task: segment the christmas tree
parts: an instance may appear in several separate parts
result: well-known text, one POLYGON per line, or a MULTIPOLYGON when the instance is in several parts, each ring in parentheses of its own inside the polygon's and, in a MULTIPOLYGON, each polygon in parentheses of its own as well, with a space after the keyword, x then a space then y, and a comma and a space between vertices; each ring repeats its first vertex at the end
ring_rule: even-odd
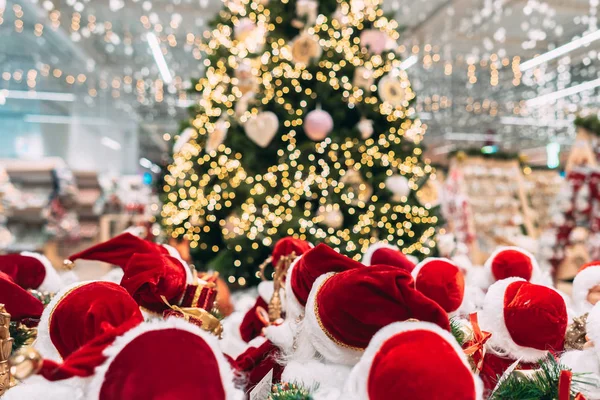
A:
POLYGON ((163 181, 164 203, 161 218, 168 236, 188 239, 198 268, 219 270, 232 283, 246 285, 257 278, 257 268, 269 255, 272 244, 281 237, 292 235, 316 243, 323 242, 357 259, 371 243, 381 240, 397 245, 407 254, 426 256, 432 253, 434 228, 438 220, 434 207, 416 195, 433 170, 422 158, 421 142, 427 127, 418 119, 413 106, 415 97, 398 51, 398 23, 383 13, 378 0, 228 0, 197 48, 205 68, 205 76, 193 84, 193 91, 199 99, 175 140, 173 160, 163 181))

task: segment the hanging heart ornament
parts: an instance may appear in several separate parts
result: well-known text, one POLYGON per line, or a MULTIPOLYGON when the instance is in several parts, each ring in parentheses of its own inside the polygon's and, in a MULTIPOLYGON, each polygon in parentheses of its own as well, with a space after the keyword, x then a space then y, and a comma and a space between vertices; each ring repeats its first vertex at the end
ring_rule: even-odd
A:
POLYGON ((247 136, 260 147, 265 148, 269 145, 277 132, 279 126, 279 122, 276 114, 270 111, 264 111, 249 118, 247 122, 243 125, 247 136))

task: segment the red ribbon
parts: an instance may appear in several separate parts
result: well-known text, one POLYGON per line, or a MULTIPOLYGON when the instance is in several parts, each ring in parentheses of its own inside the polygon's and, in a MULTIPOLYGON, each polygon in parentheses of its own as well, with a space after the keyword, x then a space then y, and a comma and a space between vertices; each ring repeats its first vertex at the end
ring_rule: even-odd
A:
POLYGON ((492 335, 490 332, 482 331, 478 323, 478 318, 477 313, 471 313, 469 317, 473 332, 473 339, 468 342, 468 347, 464 348, 464 352, 467 356, 471 356, 473 360, 477 363, 476 368, 479 373, 482 368, 483 364, 483 360, 485 355, 485 349, 484 344, 489 340, 492 335))
MULTIPOLYGON (((570 400, 571 390, 572 377, 573 375, 571 371, 567 370, 562 370, 560 374, 558 388, 558 400, 570 400)), ((584 396, 580 393, 578 393, 575 398, 575 400, 586 400, 584 396)))

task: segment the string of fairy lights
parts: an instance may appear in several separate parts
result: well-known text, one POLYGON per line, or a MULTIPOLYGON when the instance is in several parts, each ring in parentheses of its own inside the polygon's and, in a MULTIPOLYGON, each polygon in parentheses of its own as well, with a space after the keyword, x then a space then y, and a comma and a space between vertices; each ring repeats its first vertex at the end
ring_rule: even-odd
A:
MULTIPOLYGON (((415 97, 405 72, 400 67, 401 61, 393 55, 365 57, 361 53, 359 39, 352 36, 353 29, 362 29, 366 20, 396 41, 398 37, 396 22, 384 17, 378 1, 371 0, 358 7, 359 2, 341 3, 338 16, 330 20, 320 14, 314 26, 306 29, 305 34, 313 38, 324 52, 332 49, 343 57, 337 63, 323 57, 318 61, 319 71, 313 76, 301 62, 295 62, 291 45, 282 39, 270 41, 262 53, 250 61, 253 75, 257 78, 259 100, 238 116, 240 124, 257 115, 262 105, 276 100, 289 114, 284 120, 283 147, 277 151, 279 160, 263 174, 249 175, 243 167, 243 156, 222 143, 207 153, 199 144, 205 142, 219 123, 229 124, 229 118, 235 117, 236 103, 242 100, 245 93, 238 88, 239 79, 228 75, 228 70, 236 70, 247 56, 265 44, 264 35, 260 35, 253 41, 237 40, 230 26, 220 25, 203 36, 205 40, 200 47, 205 56, 206 76, 198 81, 196 88, 201 93, 200 106, 202 111, 192 121, 196 136, 176 154, 165 178, 164 190, 169 200, 161 211, 166 227, 173 226, 171 237, 187 237, 191 247, 206 250, 208 245, 201 241, 201 234, 210 232, 212 222, 217 222, 213 211, 230 207, 237 188, 242 185, 249 187, 249 195, 238 210, 217 223, 226 241, 245 235, 254 249, 272 244, 272 238, 294 218, 294 210, 302 209, 302 215, 296 222, 297 228, 287 228, 286 234, 325 240, 345 251, 364 251, 375 240, 374 231, 378 231, 379 239, 388 240, 402 246, 406 253, 430 254, 433 244, 434 227, 427 228, 417 240, 403 240, 415 237, 414 226, 418 224, 436 224, 438 218, 430 213, 430 205, 408 205, 406 195, 396 204, 380 202, 376 193, 360 197, 368 185, 360 183, 357 192, 349 191, 343 180, 335 180, 334 175, 343 177, 350 171, 366 170, 365 175, 369 179, 369 168, 376 163, 388 167, 388 177, 395 172, 407 176, 411 190, 418 190, 418 181, 433 172, 430 166, 419 161, 422 149, 413 145, 411 155, 400 157, 392 148, 407 139, 418 146, 427 128, 419 119, 409 119, 417 114, 410 101, 415 97), (308 99, 316 99, 318 95, 302 83, 314 79, 330 85, 336 90, 343 90, 343 101, 351 108, 360 103, 378 105, 378 110, 390 123, 389 130, 366 140, 349 139, 339 144, 328 138, 314 145, 317 154, 328 153, 329 164, 322 159, 317 162, 308 155, 308 166, 297 161, 303 156, 296 142, 296 128, 303 123, 305 100, 293 105, 285 95, 292 90, 308 99), (379 101, 377 87, 371 83, 366 89, 353 84, 352 79, 339 72, 346 63, 372 71, 373 81, 392 72, 403 85, 405 97, 400 107, 379 101), (359 216, 356 226, 344 228, 323 224, 326 214, 339 209, 340 204, 330 204, 327 199, 331 191, 339 195, 349 214, 359 216), (211 63, 211 57, 224 48, 229 54, 211 63), (312 208, 314 199, 318 199, 319 211, 316 215, 312 208), (200 177, 194 172, 204 166, 209 166, 200 177), (351 154, 358 149, 359 159, 355 160, 351 154), (219 182, 209 188, 209 182, 219 182)), ((276 29, 269 10, 260 3, 244 0, 228 3, 227 17, 238 27, 246 18, 254 23, 257 30, 267 35, 276 29)), ((243 249, 240 244, 232 248, 239 254, 243 249)), ((210 250, 217 254, 221 249, 214 245, 210 250)), ((242 264, 239 258, 234 261, 235 267, 242 264)), ((378 189, 386 189, 383 182, 378 189)))

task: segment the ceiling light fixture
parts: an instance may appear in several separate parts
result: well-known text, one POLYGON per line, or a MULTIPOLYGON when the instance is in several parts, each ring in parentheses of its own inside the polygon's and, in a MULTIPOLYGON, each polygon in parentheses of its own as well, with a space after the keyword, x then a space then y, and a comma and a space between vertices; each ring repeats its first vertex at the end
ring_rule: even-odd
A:
POLYGON ((0 91, 2 96, 7 99, 32 100, 50 101, 63 102, 74 102, 76 98, 75 94, 70 93, 50 92, 28 91, 20 90, 9 90, 5 89, 0 91))
POLYGON ((157 36, 152 32, 148 32, 146 36, 148 44, 152 52, 152 54, 158 67, 162 79, 166 84, 170 84, 173 78, 170 71, 168 67, 159 43, 157 36))
POLYGON ((113 121, 106 119, 98 118, 76 117, 69 116, 65 115, 47 115, 29 114, 24 116, 24 121, 29 123, 52 124, 69 124, 76 123, 84 125, 100 125, 105 126, 110 125, 113 121))
POLYGON ((573 40, 566 44, 547 52, 537 56, 530 60, 520 64, 519 68, 521 72, 528 70, 543 63, 559 57, 581 47, 589 44, 596 40, 600 39, 600 30, 596 30, 596 31, 577 39, 573 40))
POLYGON ((529 117, 530 118, 522 117, 505 116, 500 118, 500 122, 505 125, 529 126, 542 127, 570 127, 573 125, 573 121, 566 119, 547 119, 547 120, 529 117))
POLYGON ((418 59, 416 55, 412 55, 409 57, 400 64, 400 69, 406 70, 413 66, 417 63, 418 59))
POLYGON ((122 148, 121 144, 117 141, 106 136, 105 136, 101 138, 101 144, 113 150, 118 151, 122 148))
POLYGON ((567 88, 563 89, 543 95, 530 99, 526 101, 526 105, 530 107, 534 107, 555 102, 558 99, 576 94, 584 91, 589 90, 596 88, 600 86, 600 78, 589 81, 567 88))

